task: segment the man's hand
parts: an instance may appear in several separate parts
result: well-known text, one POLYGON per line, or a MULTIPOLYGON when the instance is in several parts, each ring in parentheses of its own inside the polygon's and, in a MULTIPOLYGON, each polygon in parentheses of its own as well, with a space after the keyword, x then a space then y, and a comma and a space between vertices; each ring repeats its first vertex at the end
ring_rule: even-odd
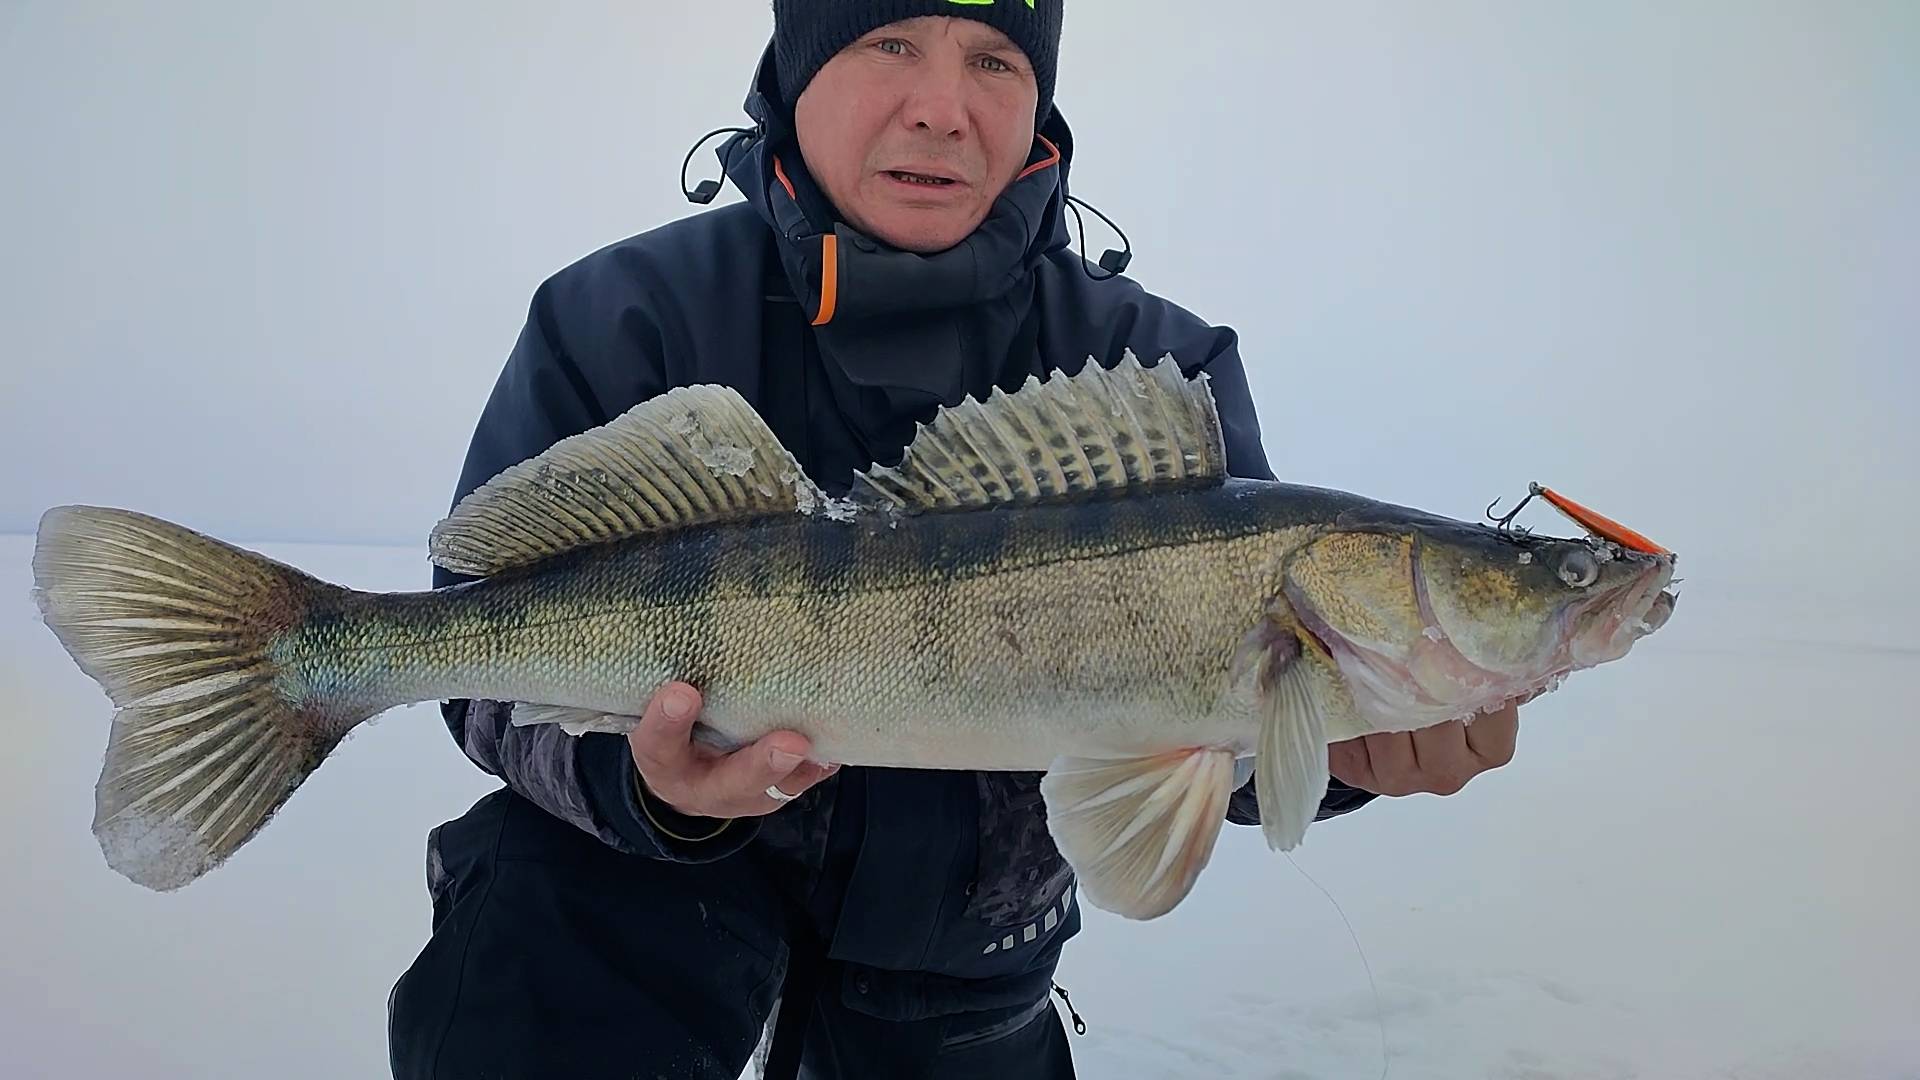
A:
POLYGON ((1399 796, 1421 793, 1451 795, 1461 790, 1473 777, 1511 761, 1517 740, 1517 703, 1492 714, 1479 715, 1470 724, 1455 720, 1410 732, 1378 733, 1329 745, 1329 764, 1332 775, 1347 785, 1384 795, 1399 796))
POLYGON ((751 745, 724 754, 691 742, 691 731, 701 709, 701 694, 687 683, 669 682, 656 691, 628 738, 634 762, 650 794, 687 816, 718 818, 760 816, 778 809, 783 803, 766 794, 770 785, 789 795, 798 795, 838 769, 838 765, 822 766, 805 760, 811 749, 808 738, 793 731, 773 731, 751 745))

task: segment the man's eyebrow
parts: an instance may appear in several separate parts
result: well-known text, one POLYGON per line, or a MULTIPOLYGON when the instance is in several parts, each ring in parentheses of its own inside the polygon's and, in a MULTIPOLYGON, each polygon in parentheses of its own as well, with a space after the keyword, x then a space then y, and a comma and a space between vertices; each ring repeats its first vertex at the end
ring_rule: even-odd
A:
POLYGON ((1027 62, 1023 50, 1009 38, 994 33, 988 28, 983 27, 978 30, 962 31, 958 38, 961 45, 966 48, 977 51, 986 51, 1004 54, 1010 59, 1027 62))
POLYGON ((917 27, 900 27, 889 25, 885 25, 871 29, 852 40, 856 43, 863 41, 896 39, 907 40, 917 40, 925 36, 925 29, 917 27))

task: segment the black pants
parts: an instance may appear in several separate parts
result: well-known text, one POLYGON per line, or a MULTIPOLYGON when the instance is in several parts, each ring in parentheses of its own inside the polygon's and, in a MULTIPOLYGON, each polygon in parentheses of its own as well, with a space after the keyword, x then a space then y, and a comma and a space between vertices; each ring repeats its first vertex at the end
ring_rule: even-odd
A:
MULTIPOLYGON (((396 1080, 513 1080, 536 1077, 736 1080, 747 1066, 783 983, 789 955, 778 891, 751 859, 735 857, 704 865, 665 864, 619 854, 504 789, 489 795, 437 833, 431 938, 391 992, 389 1007, 389 1050, 396 1080)), ((814 999, 800 1075, 811 1080, 878 1077, 890 1080, 1066 1080, 1074 1074, 1061 1020, 1046 996, 1020 1007, 898 1024, 851 1009, 836 994, 823 992, 814 999)), ((821 984, 838 984, 830 970, 821 984)))

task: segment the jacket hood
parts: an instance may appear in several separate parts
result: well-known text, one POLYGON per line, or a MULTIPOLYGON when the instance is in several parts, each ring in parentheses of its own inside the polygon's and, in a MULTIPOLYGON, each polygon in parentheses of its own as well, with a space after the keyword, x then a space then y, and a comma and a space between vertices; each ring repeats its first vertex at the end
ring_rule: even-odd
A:
POLYGON ((1017 381, 1032 368, 1039 329, 1041 279, 1058 271, 1059 253, 1069 245, 1064 219, 1071 136, 1056 108, 1037 134, 1025 169, 995 201, 983 222, 966 239, 946 250, 925 255, 900 249, 864 234, 839 218, 804 166, 791 125, 791 110, 778 98, 771 45, 763 53, 744 106, 755 126, 728 139, 716 152, 727 175, 768 228, 768 247, 812 332, 804 337, 861 459, 831 462, 817 479, 833 491, 862 463, 889 461, 938 404, 958 404, 967 387, 1017 381))

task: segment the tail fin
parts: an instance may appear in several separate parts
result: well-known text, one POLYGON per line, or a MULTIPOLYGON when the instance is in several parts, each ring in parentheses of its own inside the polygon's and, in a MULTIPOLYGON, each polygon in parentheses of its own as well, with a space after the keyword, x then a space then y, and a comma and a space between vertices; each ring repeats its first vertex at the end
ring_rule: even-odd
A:
POLYGON ((45 620, 77 663, 118 706, 97 788, 94 832, 109 866, 136 883, 161 891, 181 887, 219 864, 252 837, 357 722, 284 697, 276 685, 275 641, 304 620, 311 597, 332 587, 293 568, 157 518, 124 510, 76 506, 51 509, 41 519, 34 556, 35 597, 45 620))

